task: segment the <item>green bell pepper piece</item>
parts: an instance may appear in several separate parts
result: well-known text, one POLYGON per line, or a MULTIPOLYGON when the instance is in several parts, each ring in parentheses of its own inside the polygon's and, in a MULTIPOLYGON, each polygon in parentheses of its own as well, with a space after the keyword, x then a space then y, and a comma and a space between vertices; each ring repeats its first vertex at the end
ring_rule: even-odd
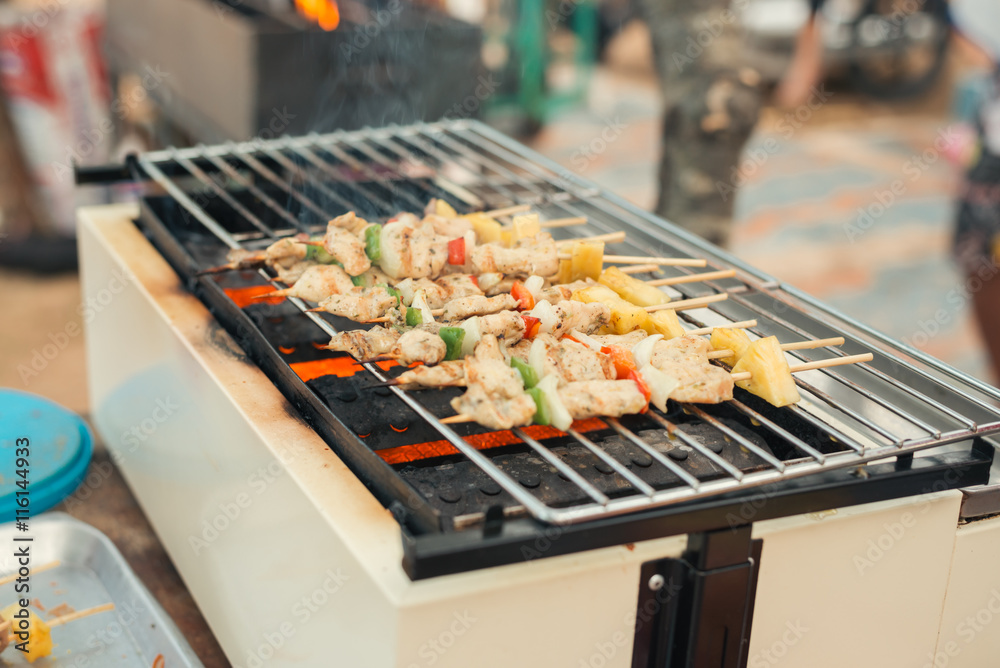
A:
POLYGON ((455 360, 461 357, 462 344, 465 336, 465 330, 460 327, 444 327, 439 330, 439 335, 444 341, 446 345, 446 351, 445 360, 455 360))
POLYGON ((365 240, 366 246, 365 251, 371 262, 379 262, 381 258, 381 247, 380 242, 381 226, 377 225, 372 225, 365 229, 365 240))
POLYGON ((423 324, 422 315, 419 309, 411 307, 406 307, 405 324, 409 327, 413 327, 423 324))
POLYGON ((521 375, 524 387, 529 389, 534 387, 538 383, 539 379, 536 370, 528 364, 516 358, 512 357, 510 361, 511 367, 518 371, 521 375))
POLYGON ((550 425, 550 420, 544 399, 542 390, 536 387, 531 387, 525 391, 532 398, 535 403, 536 408, 536 412, 533 419, 534 424, 546 426, 550 425))

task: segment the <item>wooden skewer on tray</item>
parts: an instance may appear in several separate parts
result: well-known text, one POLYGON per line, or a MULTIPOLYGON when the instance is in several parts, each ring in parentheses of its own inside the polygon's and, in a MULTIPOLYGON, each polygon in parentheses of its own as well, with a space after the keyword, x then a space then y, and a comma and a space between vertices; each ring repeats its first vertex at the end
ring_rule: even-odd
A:
MULTIPOLYGON (((782 344, 780 344, 780 348, 784 351, 788 351, 814 349, 839 346, 845 343, 844 337, 831 337, 831 338, 811 340, 782 344)), ((722 349, 710 351, 707 355, 709 359, 721 359, 732 356, 732 351, 722 349)))

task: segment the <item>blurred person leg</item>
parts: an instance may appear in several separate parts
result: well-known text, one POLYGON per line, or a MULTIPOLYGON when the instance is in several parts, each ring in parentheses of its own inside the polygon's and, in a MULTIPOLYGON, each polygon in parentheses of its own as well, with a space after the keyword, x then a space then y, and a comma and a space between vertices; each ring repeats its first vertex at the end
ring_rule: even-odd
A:
MULTIPOLYGON (((637 0, 640 11, 650 29, 656 66, 661 83, 665 106, 659 175, 660 190, 656 211, 659 215, 717 244, 724 245, 728 239, 733 213, 735 171, 743 148, 757 122, 761 105, 760 76, 754 71, 740 66, 738 17, 729 0, 637 0)), ((745 7, 745 0, 732 4, 745 7)))
POLYGON ((977 322, 991 360, 995 383, 1000 379, 1000 265, 1000 157, 983 148, 975 165, 968 171, 958 207, 954 243, 954 254, 965 276, 965 288, 970 295, 977 322))
POLYGON ((811 0, 812 8, 808 21, 798 34, 792 60, 775 93, 775 100, 778 105, 785 108, 794 108, 805 104, 813 94, 814 88, 821 82, 823 63, 823 46, 818 10, 823 0, 811 0))

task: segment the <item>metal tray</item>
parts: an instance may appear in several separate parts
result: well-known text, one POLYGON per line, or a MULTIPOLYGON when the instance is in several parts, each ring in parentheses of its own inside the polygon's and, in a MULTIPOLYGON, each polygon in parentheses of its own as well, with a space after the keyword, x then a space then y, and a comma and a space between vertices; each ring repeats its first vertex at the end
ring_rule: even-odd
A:
MULTIPOLYGON (((59 667, 150 668, 158 655, 163 655, 165 668, 193 668, 203 666, 175 625, 130 568, 120 553, 106 536, 98 530, 63 513, 55 512, 33 517, 28 534, 17 532, 12 524, 0 525, 0 544, 11 548, 0 550, 0 574, 12 573, 16 567, 12 556, 15 545, 30 545, 32 569, 59 559, 60 566, 32 576, 30 598, 38 600, 48 609, 63 603, 80 610, 109 602, 115 603, 115 610, 78 620, 52 629, 53 655, 32 664, 37 668, 59 667), (14 537, 33 536, 32 543, 14 543, 14 537)), ((29 666, 21 653, 10 647, 0 657, 0 665, 29 666)), ((5 606, 15 601, 14 583, 0 587, 0 602, 5 606)), ((48 615, 32 609, 44 619, 48 615)))

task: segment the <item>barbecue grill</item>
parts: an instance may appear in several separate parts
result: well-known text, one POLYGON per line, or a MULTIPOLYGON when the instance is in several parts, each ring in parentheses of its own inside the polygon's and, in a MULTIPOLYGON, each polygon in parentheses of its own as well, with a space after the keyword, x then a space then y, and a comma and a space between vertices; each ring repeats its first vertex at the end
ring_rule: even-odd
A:
MULTIPOLYGON (((149 184, 135 222, 187 289, 238 345, 229 355, 253 362, 290 403, 291 421, 301 417, 388 512, 402 547, 401 567, 411 585, 506 571, 497 567, 533 569, 559 556, 601 553, 599 548, 627 549, 632 611, 655 608, 647 622, 628 629, 626 646, 600 665, 745 665, 751 657, 751 621, 757 639, 761 567, 772 558, 760 528, 820 519, 833 510, 852 517, 890 512, 930 491, 933 507, 955 513, 948 539, 954 542, 961 498, 977 499, 976 517, 990 514, 984 494, 993 458, 991 438, 1000 428, 997 390, 844 316, 677 228, 601 190, 475 121, 450 121, 238 144, 166 150, 131 157, 123 166, 78 171, 80 182, 132 179, 149 184), (566 433, 538 425, 494 433, 474 424, 442 425, 457 390, 405 391, 384 382, 405 370, 389 362, 365 363, 320 348, 332 334, 358 324, 309 309, 300 299, 254 299, 280 285, 266 270, 206 275, 200 271, 222 263, 231 248, 262 249, 281 236, 322 233, 329 218, 353 210, 363 217, 383 221, 402 210, 420 211, 431 197, 446 200, 461 212, 529 203, 545 218, 586 216, 585 227, 552 230, 558 238, 625 230, 628 238, 611 252, 705 258, 710 269, 736 269, 736 278, 670 287, 676 297, 689 298, 724 292, 729 299, 681 314, 692 329, 755 319, 754 333, 785 341, 843 336, 847 342, 835 350, 795 351, 802 362, 872 351, 872 362, 796 373, 802 403, 777 409, 738 389, 735 400, 719 406, 671 405, 669 412, 579 421, 566 433)), ((102 371, 98 390, 108 412, 135 373, 102 371)), ((89 336, 93 367, 108 366, 114 347, 105 337, 129 347, 104 327, 89 336)), ((151 474, 122 457, 121 465, 134 488, 151 474)), ((108 235, 93 224, 81 231, 86 259, 91 241, 108 235)), ((95 411, 106 439, 123 419, 95 411)), ((233 660, 244 660, 245 644, 233 645, 220 638, 233 660)), ((409 665, 402 650, 394 662, 356 665, 409 665)), ((441 653, 446 665, 473 665, 441 653)), ((673 266, 662 273, 680 276, 692 270, 673 266)))

